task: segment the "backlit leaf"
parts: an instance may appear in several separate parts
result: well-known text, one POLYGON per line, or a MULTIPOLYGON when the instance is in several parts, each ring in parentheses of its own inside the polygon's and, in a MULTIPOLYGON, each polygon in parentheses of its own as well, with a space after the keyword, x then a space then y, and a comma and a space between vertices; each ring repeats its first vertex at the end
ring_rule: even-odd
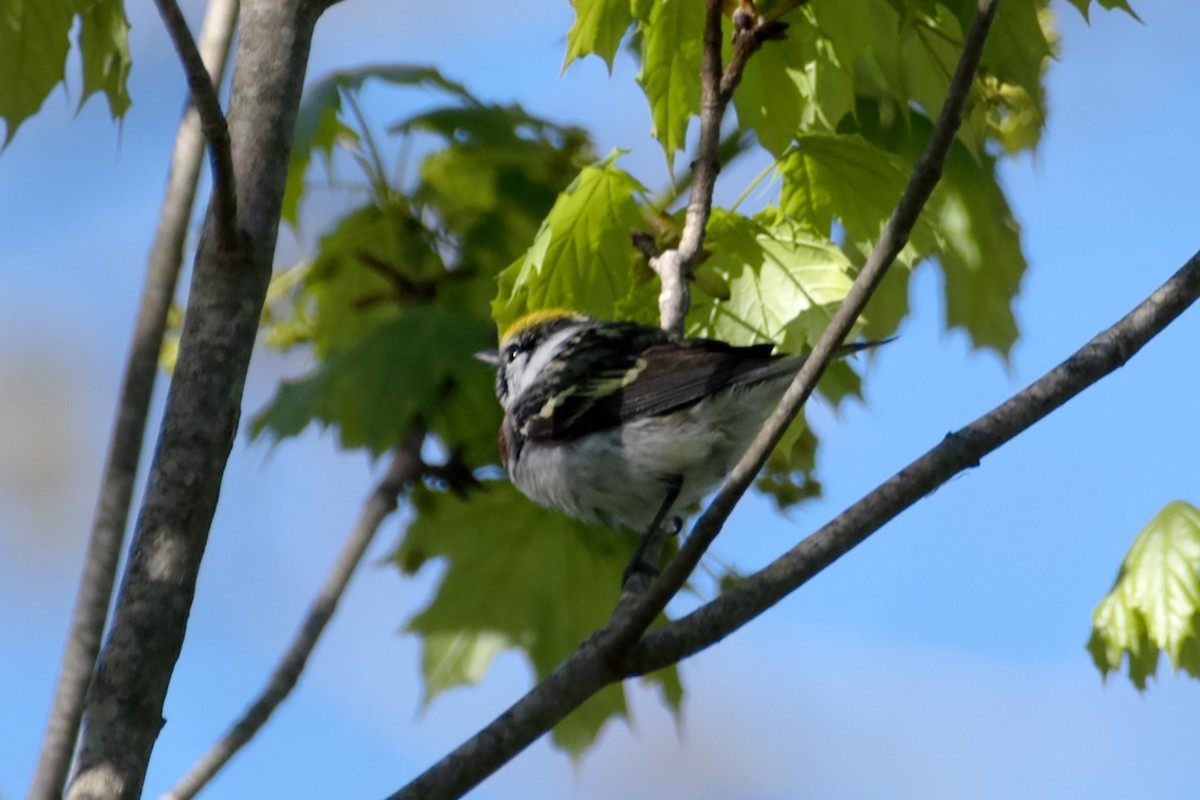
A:
POLYGON ((1144 689, 1147 677, 1155 675, 1160 652, 1166 651, 1174 670, 1183 670, 1200 679, 1200 569, 1200 509, 1177 500, 1164 507, 1138 535, 1123 562, 1114 586, 1093 612, 1093 629, 1087 647, 1103 677, 1118 669, 1127 656, 1129 679, 1140 689, 1144 689))
POLYGON ((705 4, 694 0, 662 0, 653 4, 644 27, 643 64, 639 79, 650 105, 654 136, 664 148, 670 166, 676 152, 683 147, 690 118, 699 112, 700 90, 699 81, 705 13, 705 4))
POLYGON ((567 34, 567 51, 563 65, 564 69, 575 60, 590 54, 598 55, 604 60, 611 72, 614 57, 621 40, 633 21, 633 14, 629 0, 571 0, 575 13, 575 19, 567 34))
POLYGON ((320 153, 329 169, 335 145, 340 137, 356 138, 358 134, 341 119, 343 108, 342 92, 358 92, 367 81, 375 80, 399 86, 434 90, 468 103, 478 102, 462 85, 446 78, 433 67, 402 64, 375 64, 331 72, 306 88, 298 113, 281 218, 295 227, 298 221, 299 203, 304 191, 304 182, 314 153, 320 153))
POLYGON ((1019 335, 1013 308, 1027 266, 1020 242, 1019 227, 996 180, 994 160, 986 155, 981 163, 961 146, 954 146, 947 159, 942 181, 932 195, 925 217, 937 243, 928 253, 936 253, 945 276, 946 324, 949 329, 963 328, 976 347, 988 347, 1006 357, 1019 335))
POLYGON ((1085 20, 1089 18, 1089 6, 1094 2, 1098 5, 1107 10, 1118 9, 1124 10, 1135 19, 1139 19, 1132 8, 1123 0, 1069 0, 1080 12, 1084 16, 1085 20))
POLYGON ((311 340, 318 356, 346 347, 374 330, 381 322, 394 318, 403 305, 428 301, 435 282, 444 276, 445 270, 430 235, 404 200, 398 197, 386 206, 371 204, 348 213, 333 230, 321 237, 318 251, 306 281, 305 295, 313 303, 311 340))
MULTIPOLYGON (((996 178, 996 160, 988 155, 975 156, 957 140, 951 147, 941 179, 880 294, 868 308, 866 335, 877 339, 891 334, 907 309, 907 271, 922 259, 935 259, 945 275, 947 328, 963 328, 977 347, 989 347, 1006 356, 1018 336, 1013 308, 1026 269, 1019 229, 996 178)), ((914 111, 906 121, 894 119, 886 125, 872 106, 860 104, 861 135, 804 134, 780 163, 782 211, 801 224, 827 236, 840 226, 847 254, 858 264, 872 250, 933 128, 929 120, 914 111)))
POLYGON ((805 231, 787 221, 771 227, 720 209, 714 209, 706 245, 711 254, 703 266, 719 275, 728 287, 728 298, 715 298, 694 289, 688 324, 689 335, 721 339, 739 345, 774 341, 786 352, 801 352, 818 337, 852 284, 849 261, 832 242, 805 231))
POLYGON ((630 304, 632 295, 641 297, 641 307, 656 310, 657 283, 630 241, 630 232, 644 228, 645 219, 639 200, 645 188, 615 164, 615 154, 583 170, 557 200, 527 253, 499 275, 500 294, 493 305, 493 315, 501 329, 528 311, 549 307, 572 308, 603 319, 616 318, 618 307, 630 304))
POLYGON ((442 692, 461 686, 477 684, 485 675, 495 656, 513 646, 503 635, 484 633, 431 633, 425 635, 422 642, 421 669, 425 682, 422 705, 426 705, 442 692))
POLYGON ((778 168, 782 180, 780 208, 788 216, 825 237, 833 236, 835 220, 843 227, 852 241, 872 241, 876 239, 904 190, 909 174, 901 159, 858 136, 809 133, 798 137, 795 146, 781 159, 778 168))
POLYGON ((812 58, 790 39, 779 42, 769 42, 746 64, 742 83, 732 99, 740 128, 753 130, 762 146, 777 157, 781 156, 798 132, 802 123, 812 124, 811 99, 814 93, 811 76, 807 68, 812 58))

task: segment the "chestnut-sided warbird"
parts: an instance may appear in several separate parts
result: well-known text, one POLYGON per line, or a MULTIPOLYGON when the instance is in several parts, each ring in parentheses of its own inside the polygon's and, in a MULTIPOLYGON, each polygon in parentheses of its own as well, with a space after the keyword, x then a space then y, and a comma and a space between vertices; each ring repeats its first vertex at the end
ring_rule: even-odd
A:
MULTIPOLYGON (((497 368, 496 389, 504 414, 499 440, 501 457, 514 485, 533 501, 583 521, 613 527, 623 524, 644 535, 666 519, 682 525, 681 514, 722 480, 747 447, 807 356, 773 356, 771 344, 740 347, 709 339, 673 339, 659 328, 630 322, 605 322, 559 308, 524 315, 503 333, 498 352, 481 353, 479 358, 497 368)), ((836 353, 842 357, 880 343, 844 344, 836 353)))

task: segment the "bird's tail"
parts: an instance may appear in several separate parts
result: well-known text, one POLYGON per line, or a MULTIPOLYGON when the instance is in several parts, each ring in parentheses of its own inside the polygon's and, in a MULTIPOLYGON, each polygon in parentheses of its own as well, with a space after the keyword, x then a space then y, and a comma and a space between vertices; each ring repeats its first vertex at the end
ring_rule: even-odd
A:
POLYGON ((898 337, 894 336, 884 339, 845 343, 837 347, 834 352, 834 358, 844 358, 855 354, 864 350, 868 350, 895 341, 898 337))

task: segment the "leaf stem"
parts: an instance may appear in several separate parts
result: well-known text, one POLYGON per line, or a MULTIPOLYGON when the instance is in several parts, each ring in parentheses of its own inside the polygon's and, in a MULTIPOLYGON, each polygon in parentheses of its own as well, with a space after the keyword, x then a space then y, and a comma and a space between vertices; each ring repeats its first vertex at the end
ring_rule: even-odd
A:
POLYGON ((774 161, 769 164, 752 180, 730 207, 729 212, 735 212, 748 197, 769 174, 777 168, 778 161, 774 161))
POLYGON ((362 138, 366 145, 369 162, 360 162, 370 179, 372 188, 376 195, 376 202, 381 206, 385 206, 391 194, 391 190, 387 180, 387 173, 382 156, 358 99, 355 91, 347 88, 343 90, 347 100, 362 131, 362 138))

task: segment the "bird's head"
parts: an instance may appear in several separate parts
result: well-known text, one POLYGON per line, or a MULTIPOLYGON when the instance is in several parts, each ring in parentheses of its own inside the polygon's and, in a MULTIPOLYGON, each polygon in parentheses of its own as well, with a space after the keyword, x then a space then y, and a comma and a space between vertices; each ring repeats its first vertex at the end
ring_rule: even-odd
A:
POLYGON ((547 308, 528 313, 514 321, 502 332, 498 350, 477 353, 475 357, 497 369, 496 390, 501 406, 507 410, 537 379, 549 367, 567 340, 580 330, 595 325, 595 320, 577 312, 559 308, 547 308))

